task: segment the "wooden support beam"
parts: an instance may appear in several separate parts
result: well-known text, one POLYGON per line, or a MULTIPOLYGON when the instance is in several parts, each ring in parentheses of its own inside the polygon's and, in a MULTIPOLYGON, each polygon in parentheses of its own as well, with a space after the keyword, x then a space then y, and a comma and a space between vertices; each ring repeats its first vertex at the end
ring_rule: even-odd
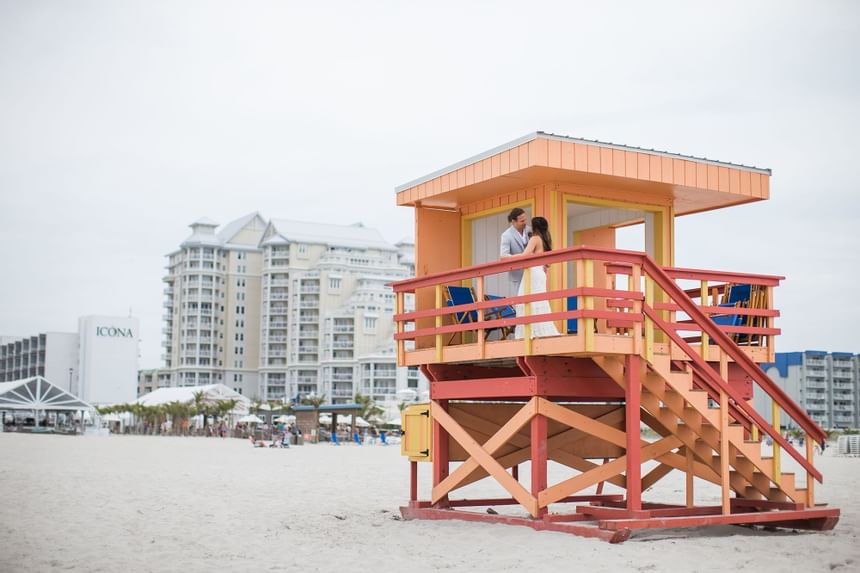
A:
MULTIPOLYGON (((449 473, 449 447, 448 434, 434 416, 432 426, 433 426, 432 443, 433 448, 432 453, 432 467, 433 487, 435 488, 447 478, 449 473)), ((432 402, 434 408, 447 413, 448 403, 446 399, 432 402)), ((447 507, 448 499, 446 494, 432 501, 438 507, 447 507)))
MULTIPOLYGON (((575 476, 546 489, 539 495, 538 502, 540 507, 544 507, 574 493, 620 473, 625 470, 627 462, 625 455, 582 474, 575 476)), ((681 443, 677 437, 669 436, 641 448, 641 462, 649 461, 678 447, 681 443)))
POLYGON ((640 356, 629 354, 625 358, 625 369, 626 427, 626 469, 628 510, 632 511, 641 510, 641 465, 640 452, 641 372, 640 356))
POLYGON ((730 495, 731 490, 730 475, 729 441, 728 430, 728 395, 724 392, 720 392, 720 410, 719 414, 720 426, 720 465, 721 487, 721 493, 723 514, 731 514, 730 495))
MULTIPOLYGON (((538 414, 531 418, 531 426, 530 430, 531 440, 531 495, 536 498, 547 486, 547 432, 548 422, 545 416, 538 414)), ((547 513, 547 509, 545 508, 538 508, 538 516, 542 516, 547 513)))
MULTIPOLYGON (((462 446, 471 457, 450 476, 456 475, 460 479, 468 475, 474 467, 461 471, 467 464, 474 463, 481 466, 534 517, 538 516, 539 511, 537 500, 494 459, 490 451, 486 450, 468 434, 445 409, 437 407, 437 403, 431 401, 433 419, 443 428, 462 446)), ((535 398, 525 406, 490 439, 494 444, 487 443, 492 452, 506 442, 509 437, 518 431, 535 414, 535 398)), ((434 489, 433 499, 439 499, 454 487, 459 480, 450 479, 442 486, 441 482, 434 489)))

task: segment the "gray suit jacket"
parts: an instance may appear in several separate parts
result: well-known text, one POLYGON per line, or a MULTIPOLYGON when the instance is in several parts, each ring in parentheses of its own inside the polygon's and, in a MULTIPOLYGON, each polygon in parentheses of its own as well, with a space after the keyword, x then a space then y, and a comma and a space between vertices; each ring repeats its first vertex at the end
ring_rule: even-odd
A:
MULTIPOLYGON (((507 230, 502 233, 500 239, 500 257, 504 257, 521 254, 524 251, 527 241, 510 225, 507 230)), ((523 271, 523 270, 510 271, 509 276, 510 280, 517 285, 521 282, 523 271)), ((525 232, 527 237, 530 229, 526 227, 525 232)))

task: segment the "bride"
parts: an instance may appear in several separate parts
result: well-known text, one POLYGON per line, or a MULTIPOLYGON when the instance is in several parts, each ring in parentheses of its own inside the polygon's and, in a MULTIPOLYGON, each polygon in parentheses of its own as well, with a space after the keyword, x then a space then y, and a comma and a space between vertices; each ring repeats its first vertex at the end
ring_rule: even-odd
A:
MULTIPOLYGON (((542 217, 534 217, 531 221, 532 234, 522 255, 541 253, 552 250, 552 243, 547 220, 542 217)), ((525 295, 526 272, 530 275, 530 294, 547 292, 547 278, 544 266, 526 268, 518 289, 517 296, 525 295)), ((554 336, 560 335, 553 322, 531 323, 531 338, 554 336)), ((530 315, 538 315, 552 312, 548 299, 530 303, 530 315)), ((515 338, 520 339, 524 338, 524 325, 517 325, 515 331, 515 338)), ((525 316, 525 304, 519 304, 514 306, 518 317, 525 316)))

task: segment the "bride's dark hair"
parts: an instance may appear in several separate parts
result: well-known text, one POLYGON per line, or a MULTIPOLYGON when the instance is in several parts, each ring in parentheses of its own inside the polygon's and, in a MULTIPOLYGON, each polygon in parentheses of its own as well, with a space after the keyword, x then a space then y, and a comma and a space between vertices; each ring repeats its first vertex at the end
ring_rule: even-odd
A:
POLYGON ((548 222, 545 218, 537 216, 531 219, 532 236, 537 235, 541 237, 543 245, 545 251, 552 251, 552 241, 548 226, 548 222))

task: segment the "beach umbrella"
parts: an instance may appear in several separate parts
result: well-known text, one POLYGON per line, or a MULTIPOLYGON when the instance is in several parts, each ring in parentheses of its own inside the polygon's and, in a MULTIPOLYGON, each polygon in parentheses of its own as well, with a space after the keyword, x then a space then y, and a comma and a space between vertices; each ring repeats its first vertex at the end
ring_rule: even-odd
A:
POLYGON ((252 414, 249 414, 238 419, 237 422, 242 423, 263 423, 263 420, 257 416, 252 414))

